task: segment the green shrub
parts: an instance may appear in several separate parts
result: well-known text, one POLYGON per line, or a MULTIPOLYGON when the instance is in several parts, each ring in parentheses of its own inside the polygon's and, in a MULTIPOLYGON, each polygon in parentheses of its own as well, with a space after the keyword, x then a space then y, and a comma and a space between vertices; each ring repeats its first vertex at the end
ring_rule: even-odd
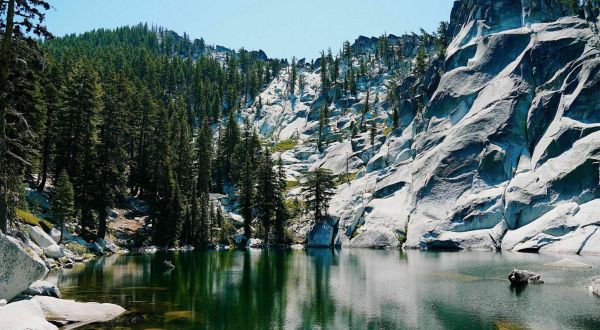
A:
POLYGON ((65 243, 65 247, 72 252, 77 255, 83 255, 87 252, 87 248, 84 246, 80 244, 74 242, 70 242, 66 244, 65 243))
POLYGON ((298 141, 298 139, 294 137, 286 140, 279 141, 273 148, 273 152, 284 152, 292 149, 297 145, 298 141))
POLYGON ((350 182, 356 179, 357 177, 358 172, 351 172, 349 173, 343 173, 338 175, 335 181, 335 185, 338 186, 345 183, 350 182))
POLYGON ((21 209, 16 209, 16 218, 19 222, 33 226, 38 226, 44 230, 44 231, 48 232, 55 226, 48 221, 40 218, 28 212, 21 209))
POLYGON ((295 180, 288 180, 290 181, 286 181, 286 190, 288 191, 297 187, 300 185, 299 181, 295 180))

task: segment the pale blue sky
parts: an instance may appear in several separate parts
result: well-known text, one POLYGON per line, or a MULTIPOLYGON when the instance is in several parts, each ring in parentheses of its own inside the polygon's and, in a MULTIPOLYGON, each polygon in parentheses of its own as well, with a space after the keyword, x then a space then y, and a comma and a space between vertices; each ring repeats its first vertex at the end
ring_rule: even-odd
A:
POLYGON ((203 37, 208 44, 217 44, 236 49, 242 46, 249 50, 263 49, 269 57, 289 58, 293 56, 312 58, 317 56, 320 50, 330 47, 334 50, 340 49, 344 40, 353 41, 358 35, 377 36, 385 32, 393 34, 415 31, 422 27, 427 31, 434 31, 440 21, 449 19, 453 0, 210 0, 50 0, 54 8, 47 13, 47 27, 57 36, 88 31, 97 28, 111 28, 145 22, 165 27, 181 34, 186 31, 193 39, 203 37))

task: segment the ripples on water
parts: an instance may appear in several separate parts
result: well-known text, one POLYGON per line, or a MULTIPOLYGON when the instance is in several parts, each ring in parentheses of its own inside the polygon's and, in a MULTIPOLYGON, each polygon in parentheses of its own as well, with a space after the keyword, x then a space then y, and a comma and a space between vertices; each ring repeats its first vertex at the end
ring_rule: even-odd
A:
POLYGON ((59 287, 66 298, 88 301, 110 302, 122 305, 133 312, 109 326, 123 326, 137 329, 154 328, 179 329, 389 329, 417 328, 434 329, 496 328, 509 329, 532 328, 539 329, 600 328, 600 298, 593 296, 587 289, 593 278, 600 277, 600 258, 569 257, 595 266, 587 269, 566 269, 549 267, 543 265, 566 257, 531 254, 474 252, 443 253, 439 252, 308 249, 304 250, 267 250, 179 253, 161 253, 154 255, 127 255, 102 258, 58 274, 59 287), (512 289, 505 277, 513 267, 532 270, 541 273, 545 284, 512 289), (176 269, 168 270, 162 262, 167 259, 173 261, 176 269))

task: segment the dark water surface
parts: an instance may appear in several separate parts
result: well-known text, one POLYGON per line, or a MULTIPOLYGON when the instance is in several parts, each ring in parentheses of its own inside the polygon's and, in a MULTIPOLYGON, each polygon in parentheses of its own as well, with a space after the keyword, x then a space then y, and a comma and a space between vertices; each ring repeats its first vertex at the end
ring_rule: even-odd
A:
POLYGON ((168 329, 485 329, 594 329, 600 329, 600 298, 593 296, 587 287, 593 279, 600 276, 600 258, 568 256, 595 266, 590 269, 567 269, 548 267, 543 264, 567 257, 549 255, 476 252, 443 253, 437 252, 309 249, 305 250, 283 250, 174 253, 159 253, 155 255, 127 255, 102 258, 59 274, 59 287, 66 299, 118 303, 132 312, 115 323, 100 325, 139 329, 159 328, 168 329), (532 270, 541 273, 545 284, 512 289, 505 277, 513 267, 532 270), (163 263, 165 259, 172 260, 176 268, 169 271, 163 263))

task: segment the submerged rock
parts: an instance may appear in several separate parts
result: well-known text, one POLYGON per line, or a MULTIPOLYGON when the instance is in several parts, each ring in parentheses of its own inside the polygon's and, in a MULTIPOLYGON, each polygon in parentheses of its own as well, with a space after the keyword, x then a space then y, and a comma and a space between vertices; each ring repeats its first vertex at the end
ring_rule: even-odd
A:
POLYGON ((570 259, 563 259, 561 260, 545 264, 547 266, 553 267, 570 268, 591 268, 594 266, 585 263, 570 259))
POLYGON ((545 283, 541 280, 541 276, 535 273, 527 270, 520 270, 514 269, 508 276, 509 281, 514 285, 535 284, 541 284, 545 283))
POLYGON ((596 279, 595 279, 589 288, 591 292, 595 294, 596 295, 600 296, 600 278, 596 279))
POLYGON ((43 262, 39 259, 28 254, 15 238, 4 235, 0 233, 0 299, 10 300, 24 290, 28 288, 30 284, 44 277, 48 270, 43 262))

